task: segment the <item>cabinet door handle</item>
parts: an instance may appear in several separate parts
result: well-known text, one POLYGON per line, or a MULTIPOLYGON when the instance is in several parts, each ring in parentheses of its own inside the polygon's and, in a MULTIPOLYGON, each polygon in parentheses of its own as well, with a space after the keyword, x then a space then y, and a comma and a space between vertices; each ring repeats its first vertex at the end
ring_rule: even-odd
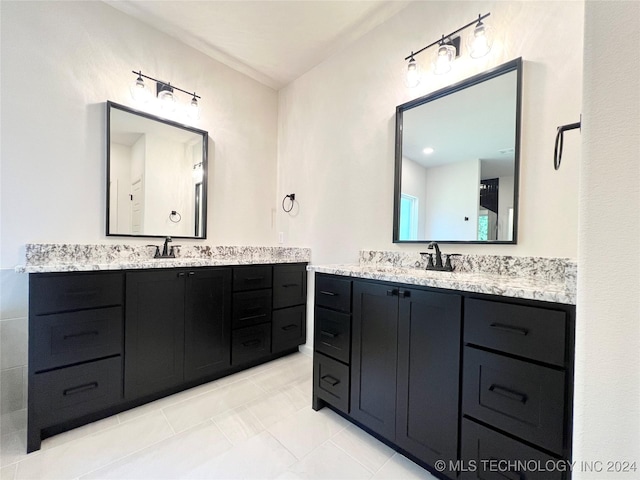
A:
POLYGON ((528 334, 529 330, 525 328, 519 327, 498 323, 494 323, 490 324, 491 329, 492 328, 503 331, 516 334, 525 336, 528 334))
POLYGON ((72 334, 65 335, 63 336, 63 340, 67 340, 67 339, 85 336, 94 335, 99 335, 99 332, 96 330, 92 330, 90 331, 85 331, 72 334))
POLYGON ((398 294, 398 289, 389 289, 391 290, 387 290, 386 293, 387 296, 397 296, 398 294))
POLYGON ((265 313, 256 315, 241 317, 240 320, 252 320, 254 319, 266 317, 268 315, 265 313))
POLYGON ((185 275, 185 273, 183 272, 179 272, 178 274, 177 272, 177 277, 184 277, 185 275))
POLYGON ((282 287, 284 288, 297 287, 300 285, 296 283, 289 283, 287 284, 283 284, 282 287))
POLYGON ((504 387, 494 384, 489 387, 489 391, 496 394, 524 404, 527 402, 528 397, 526 394, 504 387))
POLYGON ((282 327, 282 330, 287 331, 289 331, 297 328, 298 326, 295 324, 292 324, 282 327))
POLYGON ((256 339, 248 341, 242 343, 243 346, 247 347, 259 345, 261 343, 259 339, 256 339))
POLYGON ((340 295, 334 292, 327 291, 321 290, 323 291, 319 291, 320 294, 330 296, 337 296, 340 295))
POLYGON ((326 375, 322 377, 321 376, 321 380, 329 384, 333 387, 334 387, 341 382, 340 381, 334 377, 330 375, 326 375))
POLYGON ((330 332, 322 330, 320 331, 321 335, 327 337, 331 338, 335 338, 337 335, 337 334, 330 332))
POLYGON ((187 274, 190 276, 194 276, 195 274, 195 272, 193 271, 191 271, 187 274))
POLYGON ((85 384, 67 389, 64 390, 63 393, 64 396, 67 396, 95 389, 98 387, 98 382, 90 382, 92 383, 85 384))
POLYGON ((407 298, 410 297, 410 291, 408 290, 399 290, 399 296, 403 298, 407 298))

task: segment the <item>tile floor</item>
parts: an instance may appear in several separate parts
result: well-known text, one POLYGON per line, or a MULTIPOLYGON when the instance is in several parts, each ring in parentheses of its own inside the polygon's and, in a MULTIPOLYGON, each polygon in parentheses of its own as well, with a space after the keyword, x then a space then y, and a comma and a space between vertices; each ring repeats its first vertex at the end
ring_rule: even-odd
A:
POLYGON ((312 361, 308 355, 297 353, 234 375, 179 393, 45 440, 40 451, 25 455, 26 431, 3 435, 0 444, 0 480, 37 479, 264 479, 435 479, 424 470, 326 408, 316 412, 311 409, 312 361))

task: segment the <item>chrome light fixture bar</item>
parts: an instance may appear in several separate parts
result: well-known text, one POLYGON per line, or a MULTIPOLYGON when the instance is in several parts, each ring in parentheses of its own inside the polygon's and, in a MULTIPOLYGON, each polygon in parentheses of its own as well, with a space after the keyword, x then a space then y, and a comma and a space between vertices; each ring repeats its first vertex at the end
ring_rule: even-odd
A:
POLYGON ((156 83, 156 96, 160 103, 161 108, 170 111, 174 111, 176 107, 176 103, 174 94, 174 90, 182 92, 192 97, 189 105, 187 108, 187 114, 193 118, 198 118, 199 114, 199 105, 198 101, 201 97, 197 95, 195 91, 193 93, 180 88, 167 82, 162 81, 143 74, 139 71, 132 71, 137 77, 134 83, 131 87, 131 92, 134 99, 142 102, 146 102, 150 99, 151 95, 145 84, 144 79, 150 80, 156 83))
POLYGON ((414 52, 413 51, 403 60, 408 61, 406 85, 412 87, 418 84, 420 79, 419 66, 416 62, 415 56, 432 47, 438 44, 438 49, 433 61, 434 74, 442 74, 448 72, 451 68, 451 64, 456 57, 460 55, 460 49, 461 41, 460 36, 455 35, 474 25, 473 31, 469 36, 467 43, 469 48, 471 58, 479 58, 485 55, 490 51, 492 43, 490 28, 482 22, 491 14, 489 13, 482 15, 479 14, 477 19, 459 28, 424 47, 414 52))

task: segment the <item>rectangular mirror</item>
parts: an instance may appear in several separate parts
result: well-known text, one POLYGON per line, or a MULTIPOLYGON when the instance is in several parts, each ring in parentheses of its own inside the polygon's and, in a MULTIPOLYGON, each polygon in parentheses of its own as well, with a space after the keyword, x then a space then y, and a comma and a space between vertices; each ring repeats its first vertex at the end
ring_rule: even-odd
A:
POLYGON ((107 196, 106 233, 110 236, 139 236, 189 238, 206 239, 207 168, 208 132, 129 108, 109 101, 107 107, 107 196))
POLYGON ((515 244, 517 240, 521 87, 522 62, 520 58, 451 86, 399 106, 396 110, 396 143, 393 242, 418 242, 515 244))

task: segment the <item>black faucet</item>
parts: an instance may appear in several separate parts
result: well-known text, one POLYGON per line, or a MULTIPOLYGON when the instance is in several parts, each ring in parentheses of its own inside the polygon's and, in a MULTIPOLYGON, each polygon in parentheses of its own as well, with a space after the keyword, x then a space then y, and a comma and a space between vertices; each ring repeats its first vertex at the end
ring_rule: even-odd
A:
POLYGON ((427 249, 431 250, 435 249, 435 254, 428 252, 420 252, 424 255, 428 255, 428 260, 426 270, 447 271, 453 271, 453 267, 451 263, 451 256, 455 254, 445 254, 446 258, 444 265, 443 264, 442 254, 438 245, 435 241, 428 244, 427 249), (435 256, 435 264, 434 261, 434 254, 435 256))
POLYGON ((161 254, 159 246, 153 245, 147 245, 156 248, 154 258, 175 258, 174 246, 169 247, 169 243, 172 242, 171 237, 166 237, 163 246, 162 252, 161 254))

